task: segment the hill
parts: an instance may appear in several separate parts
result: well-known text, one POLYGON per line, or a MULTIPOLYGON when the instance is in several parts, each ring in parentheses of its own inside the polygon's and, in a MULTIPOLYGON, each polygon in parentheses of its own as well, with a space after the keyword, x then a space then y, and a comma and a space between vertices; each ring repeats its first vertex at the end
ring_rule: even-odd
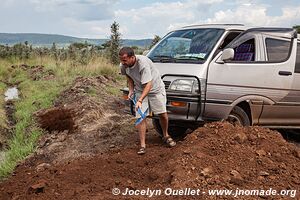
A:
MULTIPOLYGON (((90 44, 96 45, 100 45, 107 41, 109 39, 98 39, 80 38, 62 35, 50 34, 28 33, 0 33, 0 44, 4 45, 8 44, 7 45, 11 46, 18 43, 23 43, 26 41, 34 46, 43 46, 48 47, 52 46, 53 43, 56 43, 57 46, 62 47, 67 46, 72 43, 79 42, 87 42, 90 44)), ((139 40, 129 39, 125 39, 121 41, 124 46, 134 46, 145 47, 150 45, 152 40, 150 39, 143 39, 139 40)))

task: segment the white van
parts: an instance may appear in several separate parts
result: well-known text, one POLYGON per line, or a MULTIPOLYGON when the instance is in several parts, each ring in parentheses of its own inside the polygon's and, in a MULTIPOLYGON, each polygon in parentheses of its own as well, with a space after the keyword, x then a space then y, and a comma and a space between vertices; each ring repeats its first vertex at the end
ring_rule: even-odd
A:
MULTIPOLYGON (((300 42, 294 29, 288 28, 252 28, 241 25, 229 24, 215 25, 201 25, 189 26, 170 32, 157 44, 151 49, 147 55, 159 70, 164 81, 167 94, 167 108, 169 115, 171 134, 183 134, 188 128, 194 128, 206 122, 221 120, 226 120, 246 126, 253 125, 260 125, 272 128, 300 128, 300 42)), ((157 130, 161 133, 157 117, 153 115, 153 123, 157 130)))

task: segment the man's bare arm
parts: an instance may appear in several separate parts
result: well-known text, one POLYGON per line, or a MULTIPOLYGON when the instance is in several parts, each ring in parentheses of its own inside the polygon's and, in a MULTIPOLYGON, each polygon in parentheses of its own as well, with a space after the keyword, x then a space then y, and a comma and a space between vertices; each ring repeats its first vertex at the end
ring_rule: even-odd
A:
POLYGON ((128 98, 130 98, 132 96, 134 89, 134 83, 132 79, 127 75, 126 74, 127 82, 129 90, 128 98))
POLYGON ((152 81, 147 82, 149 83, 144 84, 144 88, 142 93, 138 101, 142 103, 143 99, 147 96, 150 91, 152 87, 152 81))

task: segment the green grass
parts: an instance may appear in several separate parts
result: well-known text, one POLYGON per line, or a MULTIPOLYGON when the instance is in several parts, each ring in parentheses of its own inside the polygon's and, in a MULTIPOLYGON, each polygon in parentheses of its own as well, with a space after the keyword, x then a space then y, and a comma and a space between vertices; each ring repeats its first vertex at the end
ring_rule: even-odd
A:
POLYGON ((106 89, 107 93, 114 96, 120 96, 121 92, 120 93, 120 88, 113 87, 111 86, 107 86, 106 89))
POLYGON ((87 94, 88 94, 93 97, 97 96, 97 89, 93 88, 89 88, 87 92, 87 94))
POLYGON ((29 79, 25 71, 21 70, 15 70, 11 78, 11 82, 22 81, 19 85, 19 89, 22 95, 20 100, 15 101, 15 107, 16 111, 14 116, 17 122, 15 126, 13 138, 9 142, 9 148, 6 154, 5 161, 1 164, 0 169, 0 178, 6 177, 14 168, 19 160, 23 159, 34 150, 36 142, 38 138, 42 133, 42 132, 35 123, 32 114, 39 109, 44 108, 50 107, 52 105, 52 101, 56 98, 57 94, 63 89, 58 85, 58 82, 46 81, 33 81, 29 79), (30 131, 28 134, 28 129, 30 131))
MULTIPOLYGON (((9 147, 6 152, 5 160, 0 166, 0 179, 7 177, 14 169, 18 162, 22 160, 35 150, 38 137, 43 134, 43 130, 40 129, 34 120, 33 113, 39 109, 51 107, 54 100, 58 97, 59 93, 65 89, 77 76, 81 76, 88 77, 92 76, 105 75, 113 77, 116 80, 122 80, 122 77, 118 74, 119 68, 110 64, 104 57, 98 57, 86 65, 73 66, 71 61, 60 62, 59 65, 50 57, 44 57, 43 59, 35 58, 26 61, 26 65, 44 65, 46 70, 52 70, 55 74, 55 80, 45 80, 33 81, 25 70, 19 68, 13 69, 9 66, 22 64, 21 60, 12 59, 4 60, 0 60, 0 80, 4 80, 12 84, 19 83, 18 88, 21 94, 20 99, 15 101, 15 107, 16 111, 14 115, 16 122, 13 138, 9 141, 9 147)), ((0 125, 5 125, 5 112, 3 112, 4 100, 2 97, 0 100, 1 107, 0 112, 0 125)), ((0 82, 0 93, 3 94, 7 86, 4 83, 0 82)), ((112 94, 117 94, 117 88, 108 87, 108 92, 112 94)), ((88 93, 92 96, 97 94, 92 88, 88 93)))

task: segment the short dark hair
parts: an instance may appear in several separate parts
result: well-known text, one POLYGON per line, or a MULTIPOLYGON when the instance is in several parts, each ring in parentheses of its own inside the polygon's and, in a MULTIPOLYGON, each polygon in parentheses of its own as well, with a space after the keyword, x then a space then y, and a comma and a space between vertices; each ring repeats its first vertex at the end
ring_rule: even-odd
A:
POLYGON ((125 54, 128 54, 126 55, 130 57, 135 55, 134 50, 130 47, 122 47, 119 52, 119 55, 122 56, 125 54))

